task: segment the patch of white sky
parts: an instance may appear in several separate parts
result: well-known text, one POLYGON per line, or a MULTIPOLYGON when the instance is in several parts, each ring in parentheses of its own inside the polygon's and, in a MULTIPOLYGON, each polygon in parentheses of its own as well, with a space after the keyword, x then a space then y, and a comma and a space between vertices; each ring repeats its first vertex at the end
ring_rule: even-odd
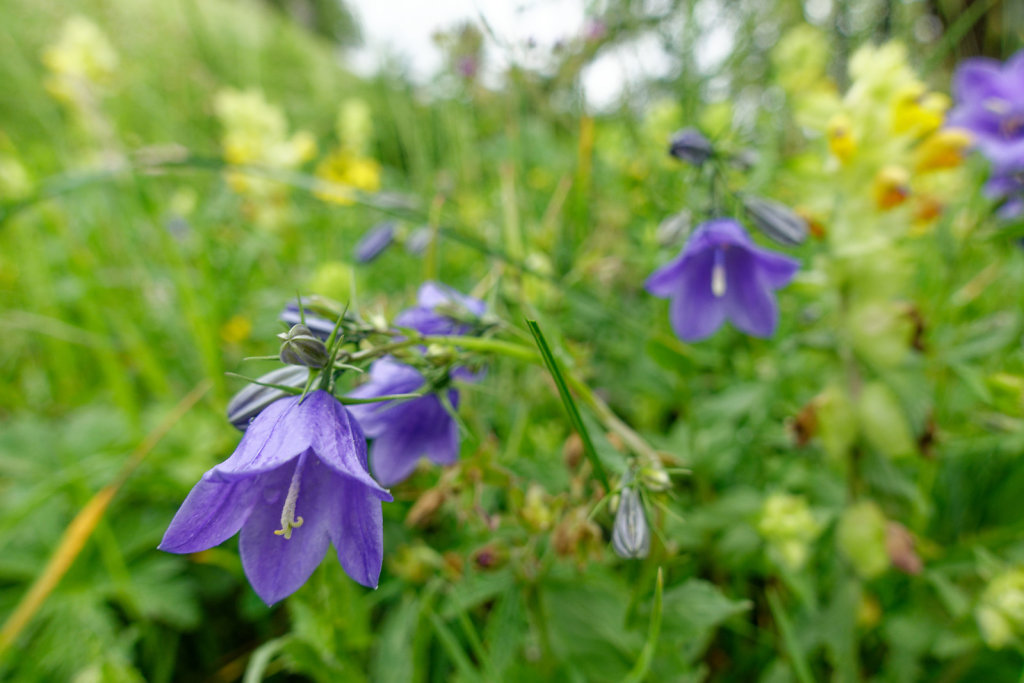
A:
MULTIPOLYGON (((486 52, 482 77, 489 85, 500 86, 500 73, 513 62, 531 68, 543 68, 551 52, 559 42, 567 42, 580 37, 593 17, 587 17, 583 0, 350 0, 349 6, 362 28, 364 44, 347 55, 348 65, 360 74, 371 74, 387 63, 401 63, 415 82, 428 83, 444 66, 444 57, 434 41, 433 35, 470 21, 484 27, 486 52)), ((582 73, 582 85, 589 107, 603 109, 616 105, 631 86, 648 79, 668 76, 679 67, 680 59, 666 51, 657 35, 653 32, 603 51, 582 73)), ((697 8, 708 7, 695 17, 700 25, 700 49, 696 50, 696 64, 702 71, 712 69, 724 60, 733 46, 732 29, 719 17, 728 3, 721 4, 713 1, 701 3, 697 8)), ((651 1, 646 9, 654 15, 665 13, 661 2, 651 1)), ((671 31, 681 30, 681 26, 672 26, 671 31)))

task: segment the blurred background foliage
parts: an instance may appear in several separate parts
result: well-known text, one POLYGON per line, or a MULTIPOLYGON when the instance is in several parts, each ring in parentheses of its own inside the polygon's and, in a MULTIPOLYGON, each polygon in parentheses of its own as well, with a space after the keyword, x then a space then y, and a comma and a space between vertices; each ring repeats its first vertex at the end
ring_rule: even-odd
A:
MULTIPOLYGON (((172 426, 86 534, 82 553, 17 635, 5 629, 0 677, 29 681, 343 680, 1016 681, 1024 664, 1024 542, 1022 522, 1024 426, 1024 258, 1013 241, 1021 226, 997 230, 978 191, 985 166, 971 158, 931 222, 867 269, 836 257, 837 213, 873 230, 910 225, 910 213, 840 213, 829 198, 854 195, 876 178, 827 165, 829 132, 806 119, 806 94, 826 78, 838 112, 858 46, 895 39, 928 89, 948 92, 951 67, 966 55, 1008 56, 1021 46, 1024 6, 995 0, 619 1, 588 3, 586 31, 563 40, 539 65, 518 60, 498 28, 471 22, 437 38, 448 68, 423 84, 400 61, 370 77, 351 74, 342 49, 360 43, 355 15, 340 2, 210 0, 33 2, 9 0, 0 7, 0 433, 0 616, 7 619, 61 542, 69 523, 120 471, 132 453, 189 391, 207 379, 213 389, 172 426), (648 560, 620 561, 607 544, 612 515, 597 500, 588 466, 543 370, 496 360, 483 383, 466 388, 461 412, 471 431, 455 468, 420 471, 385 508, 385 568, 378 591, 365 591, 329 561, 285 604, 266 609, 245 582, 233 543, 185 558, 154 550, 171 516, 197 477, 232 451, 239 437, 222 415, 244 357, 268 353, 281 307, 297 290, 349 301, 365 313, 395 314, 429 277, 481 295, 513 326, 535 316, 567 362, 634 428, 686 469, 648 511, 657 533, 648 560), (663 304, 642 292, 643 278, 681 245, 662 220, 686 207, 696 221, 716 202, 699 173, 666 157, 667 137, 683 125, 698 125, 719 147, 746 159, 727 182, 805 209, 827 235, 796 250, 806 275, 780 295, 782 325, 773 341, 749 339, 729 328, 701 345, 673 338, 663 304), (581 75, 603 54, 650 40, 676 60, 664 77, 629 83, 617 104, 597 112, 585 102, 581 75), (371 265, 354 263, 351 249, 367 228, 397 219, 408 248, 416 235, 438 238, 425 250, 393 247, 371 265), (712 28, 732 36, 726 55, 704 60, 712 28), (865 283, 874 309, 851 309, 849 292, 865 283), (225 171, 225 163, 266 167, 273 176, 225 171), (815 26, 812 41, 783 40, 797 26, 815 26), (494 48, 506 55, 492 78, 482 75, 494 48)), ((621 475, 624 446, 586 414, 602 458, 621 475)))

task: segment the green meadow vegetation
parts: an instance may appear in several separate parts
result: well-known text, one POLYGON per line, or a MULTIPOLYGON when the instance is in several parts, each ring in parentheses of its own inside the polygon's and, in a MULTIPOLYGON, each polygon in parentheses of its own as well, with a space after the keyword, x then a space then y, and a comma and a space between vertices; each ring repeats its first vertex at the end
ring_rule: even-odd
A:
MULTIPOLYGON (((1017 681, 1024 673, 1024 223, 1013 208, 1024 192, 1024 159, 1004 172, 975 137, 949 122, 976 101, 955 74, 968 56, 1007 62, 1024 43, 1022 11, 1011 2, 851 2, 817 3, 612 0, 587 4, 587 21, 535 64, 478 17, 437 37, 446 66, 425 84, 398 61, 368 78, 348 71, 341 46, 356 40, 351 16, 334 4, 217 0, 6 2, 0 6, 0 680, 22 681, 238 681, 1017 681), (376 590, 360 585, 330 552, 297 591, 268 607, 253 588, 236 539, 179 554, 157 550, 190 489, 238 447, 241 433, 225 418, 229 399, 252 379, 280 367, 281 310, 300 297, 338 328, 333 394, 342 399, 389 349, 426 376, 459 439, 455 464, 420 463, 383 504, 383 565, 376 590), (670 75, 628 83, 619 104, 601 110, 587 104, 582 79, 594 62, 639 40, 655 40, 675 59, 670 75), (436 307, 465 325, 433 333, 397 321, 429 281, 482 300, 486 314, 436 307), (699 305, 675 279, 662 295, 652 281, 685 248, 708 268, 699 305), (710 218, 732 218, 760 251, 738 241, 702 247, 710 218), (730 52, 712 63, 699 58, 713 25, 731 32, 730 52), (357 248, 383 229, 391 239, 379 255, 357 248), (699 334, 686 326, 700 314, 711 327, 699 334)), ((1009 148, 1024 125, 1024 95, 985 99, 1009 148)), ((380 479, 379 443, 371 436, 369 471, 380 479)))

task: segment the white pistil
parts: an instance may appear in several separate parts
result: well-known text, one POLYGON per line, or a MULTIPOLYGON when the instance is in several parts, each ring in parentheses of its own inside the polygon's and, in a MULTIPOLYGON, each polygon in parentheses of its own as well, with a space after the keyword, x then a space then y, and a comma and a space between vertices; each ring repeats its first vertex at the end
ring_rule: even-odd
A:
POLYGON ((991 112, 1001 115, 1008 113, 1010 111, 1011 107, 1010 103, 1005 99, 998 97, 990 97, 983 100, 982 105, 991 112))
POLYGON ((281 529, 273 531, 275 535, 281 535, 288 541, 291 537, 293 528, 301 527, 304 521, 302 517, 295 517, 295 509, 300 487, 301 476, 305 463, 306 457, 304 453, 300 457, 290 482, 280 519, 281 529))
POLYGON ((712 271, 711 288, 712 292, 715 297, 722 297, 726 291, 726 281, 724 259, 724 251, 720 249, 715 252, 714 266, 712 271))

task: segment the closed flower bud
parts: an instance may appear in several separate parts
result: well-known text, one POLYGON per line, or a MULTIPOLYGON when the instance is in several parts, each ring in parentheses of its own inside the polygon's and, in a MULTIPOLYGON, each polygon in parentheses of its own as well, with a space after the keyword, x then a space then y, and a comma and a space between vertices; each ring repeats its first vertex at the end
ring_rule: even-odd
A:
POLYGON ((681 244, 686 241, 693 227, 692 213, 687 210, 683 210, 665 218, 659 225, 656 232, 656 238, 659 245, 666 247, 681 244))
POLYGON ((408 253, 415 255, 420 255, 424 253, 429 245, 433 237, 433 230, 428 226, 422 226, 412 231, 405 240, 405 248, 408 253))
POLYGON ((280 321, 290 325, 304 324, 317 338, 326 341, 334 330, 340 313, 332 318, 317 312, 328 313, 328 309, 334 308, 336 304, 320 297, 302 297, 303 310, 300 311, 298 304, 294 302, 288 303, 279 316, 280 321))
POLYGON ((614 521, 612 537, 612 545, 616 554, 623 558, 643 558, 648 555, 650 547, 650 529, 647 522, 642 502, 636 490, 631 487, 626 487, 621 491, 619 503, 614 521))
MULTIPOLYGON (((259 384, 250 384, 234 395, 227 405, 227 417, 230 423, 241 431, 245 432, 249 424, 262 410, 277 400, 292 395, 283 390, 259 384)), ((305 367, 289 366, 272 371, 258 378, 261 383, 297 387, 302 387, 307 383, 310 370, 305 367)))
POLYGON ((675 133, 671 138, 669 150, 670 155, 680 160, 699 167, 714 154, 714 149, 709 140, 695 128, 685 128, 675 133))
POLYGON ((289 331, 278 335, 283 342, 280 349, 280 360, 284 363, 291 365, 299 365, 314 368, 322 368, 329 360, 329 354, 326 346, 306 325, 298 324, 293 326, 289 331))
POLYGON ((359 263, 367 263, 372 261, 385 251, 395 240, 397 221, 388 221, 375 226, 365 233, 356 245, 354 251, 354 260, 359 263))
POLYGON ((746 196, 743 200, 744 206, 750 218, 761 232, 774 241, 785 246, 796 246, 801 244, 806 240, 809 230, 808 222, 794 211, 783 204, 757 196, 746 196))

